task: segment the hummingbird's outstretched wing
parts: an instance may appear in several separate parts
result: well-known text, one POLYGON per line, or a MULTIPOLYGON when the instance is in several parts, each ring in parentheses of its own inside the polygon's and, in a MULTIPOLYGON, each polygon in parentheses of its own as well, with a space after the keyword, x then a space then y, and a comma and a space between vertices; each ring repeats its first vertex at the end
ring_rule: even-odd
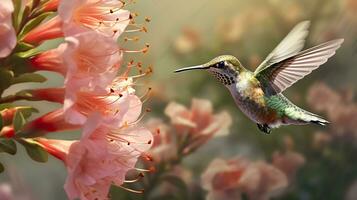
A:
POLYGON ((291 57, 274 64, 273 64, 266 68, 255 74, 255 76, 261 83, 263 88, 266 95, 274 95, 283 91, 290 86, 296 82, 301 79, 315 69, 326 62, 335 52, 341 45, 344 40, 342 39, 337 39, 319 45, 303 51, 291 57))
POLYGON ((303 21, 296 25, 289 33, 278 45, 266 58, 257 68, 254 73, 257 74, 272 65, 286 59, 295 55, 300 51, 301 51, 304 45, 306 36, 308 35, 308 30, 310 23, 309 21, 303 21))

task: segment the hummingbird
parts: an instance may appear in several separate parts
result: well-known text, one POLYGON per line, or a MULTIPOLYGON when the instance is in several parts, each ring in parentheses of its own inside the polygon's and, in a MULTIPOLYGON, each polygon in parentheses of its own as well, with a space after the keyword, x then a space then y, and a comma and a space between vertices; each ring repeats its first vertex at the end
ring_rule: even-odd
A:
POLYGON ((307 111, 297 106, 287 99, 282 93, 284 91, 296 82, 316 69, 330 58, 342 44, 345 39, 337 39, 329 41, 302 51, 304 45, 310 23, 309 21, 304 21, 297 24, 253 72, 245 68, 236 57, 229 55, 225 55, 219 56, 204 64, 179 69, 174 72, 181 72, 191 70, 206 70, 229 90, 236 104, 245 115, 252 120, 263 133, 269 134, 273 128, 277 128, 283 125, 299 125, 312 124, 327 125, 329 122, 318 115, 307 111))

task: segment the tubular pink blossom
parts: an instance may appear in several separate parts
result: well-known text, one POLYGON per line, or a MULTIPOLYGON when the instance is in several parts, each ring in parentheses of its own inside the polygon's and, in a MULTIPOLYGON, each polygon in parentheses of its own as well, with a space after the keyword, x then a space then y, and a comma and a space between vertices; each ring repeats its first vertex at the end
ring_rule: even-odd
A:
MULTIPOLYGON (((106 199, 109 191, 110 184, 122 185, 125 179, 125 175, 129 169, 133 169, 139 156, 150 148, 151 144, 152 136, 150 132, 144 128, 135 126, 127 128, 115 129, 111 127, 101 126, 95 128, 90 125, 85 127, 82 136, 81 142, 71 146, 67 161, 68 176, 65 185, 65 189, 70 199, 80 198, 81 199, 106 199)), ((96 124, 91 121, 87 124, 96 124)))
POLYGON ((49 132, 63 131, 67 130, 71 130, 76 129, 81 127, 71 124, 67 123, 64 119, 63 109, 59 109, 54 111, 53 111, 46 114, 32 121, 25 125, 25 126, 22 130, 23 135, 37 135, 35 136, 43 135, 49 132))
POLYGON ((33 29, 24 36, 23 41, 24 41, 31 44, 38 44, 46 40, 55 39, 64 36, 62 30, 62 23, 61 19, 57 16, 44 23, 33 29))
POLYGON ((8 125, 12 123, 13 119, 13 118, 15 114, 18 109, 16 108, 5 108, 7 109, 3 109, 0 113, 2 118, 2 121, 3 125, 8 125))
POLYGON ((77 141, 75 140, 59 140, 51 139, 39 138, 34 139, 49 153, 53 156, 63 161, 64 162, 66 162, 66 158, 68 154, 70 146, 77 141))
POLYGON ((58 10, 59 16, 63 19, 64 25, 64 31, 66 36, 75 34, 92 29, 108 37, 112 37, 116 40, 124 31, 126 27, 130 21, 130 12, 126 10, 121 9, 124 5, 124 3, 120 1, 116 0, 79 0, 75 1, 61 1, 58 10))
POLYGON ((228 129, 232 122, 232 120, 229 114, 225 112, 218 114, 214 114, 213 111, 212 105, 209 101, 201 99, 192 99, 191 109, 188 109, 182 105, 174 102, 172 102, 167 106, 165 110, 165 114, 170 117, 171 121, 176 127, 177 131, 182 133, 189 129, 191 134, 199 135, 214 136, 212 135, 220 136, 228 134, 228 129))
POLYGON ((127 171, 134 168, 138 158, 141 154, 149 149, 151 145, 152 136, 149 131, 142 127, 135 126, 116 128, 104 125, 97 125, 100 119, 99 115, 92 115, 88 122, 84 127, 82 138, 78 141, 51 140, 40 138, 36 139, 47 151, 64 162, 67 168, 68 176, 64 187, 69 199, 74 199, 78 198, 91 200, 98 199, 107 199, 109 190, 111 184, 122 185, 124 181, 127 171))
POLYGON ((100 86, 104 87, 111 83, 116 75, 122 60, 122 52, 117 45, 112 39, 103 36, 95 32, 91 31, 64 38, 66 42, 58 46, 57 48, 46 51, 31 58, 29 62, 31 64, 32 70, 44 70, 56 72, 66 76, 66 82, 77 83, 71 86, 77 85, 75 87, 88 86, 94 88, 100 86))
POLYGON ((0 12, 0 58, 7 57, 12 51, 16 45, 17 40, 15 31, 12 25, 12 13, 14 10, 13 4, 11 0, 3 0, 1 1, 0 12))
POLYGON ((140 99, 135 95, 129 94, 125 91, 119 94, 109 92, 103 93, 94 92, 78 91, 67 91, 66 99, 64 103, 65 116, 67 121, 74 124, 81 124, 85 123, 88 117, 93 113, 98 112, 106 123, 110 123, 120 125, 124 123, 129 123, 135 121, 139 116, 141 112, 142 107, 142 103, 140 99))
POLYGON ((43 6, 43 10, 47 12, 50 11, 56 11, 60 2, 60 0, 50 0, 46 2, 43 6))
POLYGON ((284 173, 272 165, 262 161, 252 162, 241 157, 229 160, 216 159, 211 162, 201 177, 203 188, 208 191, 207 199, 227 200, 232 199, 241 199, 244 192, 250 199, 269 199, 287 187, 288 183, 287 178, 284 173))
POLYGON ((153 118, 147 122, 145 126, 148 128, 153 135, 154 140, 153 145, 149 152, 152 156, 154 161, 158 163, 165 161, 168 161, 173 159, 176 158, 177 154, 177 148, 173 142, 173 139, 171 138, 170 131, 169 127, 163 122, 159 119, 153 118))
POLYGON ((273 165, 279 169, 284 172, 289 179, 290 181, 295 178, 297 171, 301 166, 305 164, 305 158, 299 153, 292 151, 288 151, 284 153, 278 152, 274 152, 272 159, 273 165))
POLYGON ((71 36, 73 37, 66 37, 67 47, 63 54, 64 64, 68 67, 65 83, 68 86, 70 82, 72 88, 75 87, 79 88, 83 86, 92 88, 99 87, 105 87, 111 83, 116 75, 122 60, 122 51, 118 48, 117 44, 110 39, 92 31, 71 36))
POLYGON ((67 71, 67 67, 64 64, 63 57, 63 53, 66 49, 67 48, 67 44, 60 44, 56 49, 52 49, 41 53, 31 58, 30 58, 29 62, 31 65, 32 70, 37 71, 43 70, 47 71, 51 71, 59 73, 63 75, 65 75, 67 71))
POLYGON ((27 90, 27 92, 31 94, 31 100, 43 100, 47 101, 61 103, 62 105, 64 101, 64 97, 65 89, 63 88, 43 88, 41 89, 27 90))
POLYGON ((183 151, 184 154, 188 154, 194 151, 201 146, 208 142, 212 137, 217 136, 222 136, 227 134, 230 126, 232 122, 231 116, 227 112, 223 112, 216 114, 213 113, 213 108, 211 102, 201 99, 193 99, 190 110, 184 106, 175 102, 169 103, 165 110, 165 114, 170 117, 171 121, 175 128, 177 133, 182 134, 186 133, 190 134, 190 141, 187 145, 183 151))
POLYGON ((14 125, 11 125, 7 126, 2 127, 1 131, 0 129, 0 135, 1 137, 12 138, 15 134, 15 130, 13 126, 14 125))

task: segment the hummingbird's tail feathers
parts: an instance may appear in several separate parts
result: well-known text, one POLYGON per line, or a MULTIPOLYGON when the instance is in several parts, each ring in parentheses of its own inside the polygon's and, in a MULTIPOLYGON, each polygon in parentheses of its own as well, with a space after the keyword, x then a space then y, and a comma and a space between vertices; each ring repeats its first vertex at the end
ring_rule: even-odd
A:
POLYGON ((327 126, 325 125, 330 124, 330 122, 326 120, 322 119, 318 120, 312 120, 309 122, 323 126, 327 126))
POLYGON ((306 122, 311 122, 309 123, 317 124, 323 126, 324 126, 330 123, 330 122, 324 119, 318 115, 315 114, 307 111, 305 111, 305 116, 304 118, 306 122))

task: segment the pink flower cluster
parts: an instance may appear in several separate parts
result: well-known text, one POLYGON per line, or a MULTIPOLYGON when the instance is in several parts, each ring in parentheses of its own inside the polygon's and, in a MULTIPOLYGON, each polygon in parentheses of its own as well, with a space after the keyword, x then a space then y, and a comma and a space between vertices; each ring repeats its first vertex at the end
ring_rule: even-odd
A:
POLYGON ((173 102, 169 103, 165 109, 165 114, 170 118, 171 126, 158 119, 152 119, 148 121, 146 126, 154 133, 154 137, 155 139, 151 153, 155 161, 159 162, 177 159, 177 157, 184 156, 193 152, 206 143, 213 137, 223 136, 227 134, 232 123, 231 117, 226 111, 216 114, 213 111, 213 107, 210 101, 202 99, 192 99, 191 108, 187 108, 183 105, 173 102))
POLYGON ((12 3, 12 0, 2 0, 0 8, 0 58, 3 58, 9 55, 12 51, 16 44, 16 36, 15 31, 12 25, 12 12, 14 11, 14 7, 12 3))
MULTIPOLYGON (((40 138, 35 139, 45 150, 62 161, 67 168, 68 174, 65 187, 69 199, 107 199, 110 186, 114 184, 120 186, 125 182, 125 176, 128 171, 134 168, 137 161, 143 152, 148 151, 152 143, 152 134, 145 128, 138 123, 141 119, 142 101, 135 93, 133 77, 128 76, 130 67, 117 77, 123 58, 124 50, 120 48, 116 42, 118 38, 124 31, 131 20, 131 15, 129 11, 123 9, 125 3, 115 0, 80 0, 76 1, 66 0, 50 0, 42 7, 46 11, 58 11, 58 15, 36 27, 23 36, 20 40, 30 44, 37 45, 47 40, 64 37, 64 42, 56 48, 41 53, 31 57, 29 62, 33 71, 44 70, 56 72, 62 74, 65 79, 63 88, 47 88, 30 91, 33 99, 46 100, 63 104, 63 107, 46 114, 28 123, 22 130, 22 134, 29 137, 42 136, 49 132, 83 128, 80 140, 60 140, 40 138)), ((1 3, 0 14, 0 30, 0 57, 7 56, 16 45, 16 37, 11 24, 11 14, 13 7, 11 0, 5 0, 1 3)))
POLYGON ((305 160, 300 154, 292 151, 288 151, 284 153, 277 152, 273 154, 272 165, 264 161, 252 161, 243 157, 239 157, 228 160, 225 160, 217 158, 210 163, 206 170, 202 175, 201 180, 203 188, 208 191, 207 199, 212 200, 240 200, 244 194, 252 200, 266 200, 281 194, 287 187, 295 175, 298 168, 304 164, 305 160))
MULTIPOLYGON (((344 138, 349 141, 357 141, 357 126, 356 122, 357 118, 357 103, 353 101, 354 97, 354 94, 352 90, 346 90, 344 93, 335 91, 325 84, 321 83, 315 83, 309 90, 308 96, 307 100, 310 105, 319 111, 324 111, 328 114, 328 119, 332 122, 333 126, 331 126, 332 136, 339 138, 344 138)), ((320 140, 320 142, 328 142, 330 136, 321 133, 317 135, 316 140, 320 140)))

